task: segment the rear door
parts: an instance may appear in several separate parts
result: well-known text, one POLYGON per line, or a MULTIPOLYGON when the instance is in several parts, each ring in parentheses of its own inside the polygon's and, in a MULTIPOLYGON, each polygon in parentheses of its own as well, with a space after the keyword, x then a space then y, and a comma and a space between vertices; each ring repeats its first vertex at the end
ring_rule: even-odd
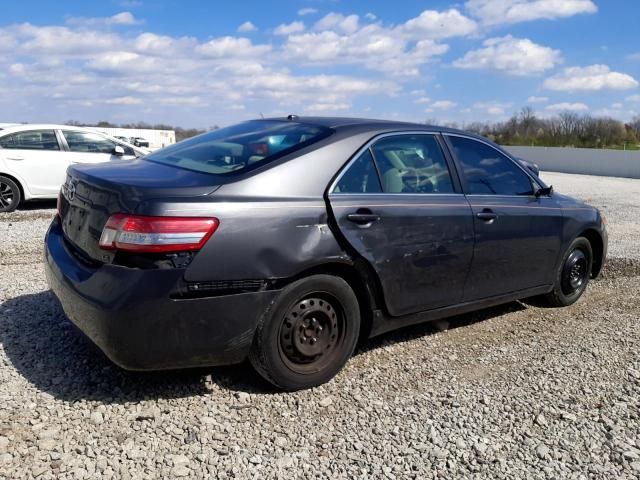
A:
POLYGON ((135 152, 131 147, 117 143, 99 133, 75 130, 62 130, 62 134, 65 141, 71 163, 100 163, 114 160, 123 159, 127 160, 135 158, 135 152), (124 155, 115 155, 115 146, 123 147, 124 155))
POLYGON ((341 234, 351 247, 375 269, 381 282, 388 311, 395 316, 413 313, 458 303, 462 298, 473 249, 473 224, 470 206, 461 191, 457 178, 450 169, 450 165, 441 146, 438 134, 404 133, 380 136, 360 151, 341 173, 329 190, 329 202, 341 234))
POLYGON ((56 197, 65 179, 69 160, 62 150, 54 129, 39 129, 18 132, 4 135, 0 139, 0 154, 4 160, 8 170, 27 184, 25 186, 32 195, 56 197))
POLYGON ((534 193, 537 187, 535 180, 526 173, 523 168, 492 145, 473 138, 457 135, 445 135, 457 163, 466 195, 473 211, 475 234, 475 249, 464 300, 474 300, 545 285, 552 283, 556 263, 561 245, 562 209, 553 197, 536 197, 534 193))

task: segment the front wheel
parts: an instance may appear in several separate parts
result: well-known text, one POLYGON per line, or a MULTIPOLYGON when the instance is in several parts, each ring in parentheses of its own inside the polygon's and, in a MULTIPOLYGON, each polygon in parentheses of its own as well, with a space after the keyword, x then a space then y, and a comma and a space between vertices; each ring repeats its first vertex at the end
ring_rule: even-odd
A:
POLYGON ((564 255, 563 260, 556 274, 553 290, 549 293, 540 298, 546 306, 559 307, 568 306, 576 302, 584 292, 588 284, 591 273, 593 258, 592 248, 589 241, 583 237, 578 237, 571 244, 564 255))
POLYGON ((11 179, 0 175, 0 212, 11 212, 16 209, 21 201, 21 193, 17 184, 11 179))
POLYGON ((314 387, 330 380, 341 370, 354 351, 359 334, 360 314, 357 298, 348 283, 341 278, 329 275, 314 275, 289 284, 265 313, 258 325, 249 358, 257 372, 276 387, 290 391, 314 387))

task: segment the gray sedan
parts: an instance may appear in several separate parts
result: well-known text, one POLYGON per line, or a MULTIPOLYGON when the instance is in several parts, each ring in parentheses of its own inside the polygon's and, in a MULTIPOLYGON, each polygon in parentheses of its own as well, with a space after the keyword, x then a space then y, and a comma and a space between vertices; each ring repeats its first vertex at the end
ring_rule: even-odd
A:
POLYGON ((583 294, 590 278, 598 276, 606 256, 607 236, 604 220, 596 208, 554 192, 529 168, 486 139, 457 130, 408 123, 342 118, 288 118, 251 121, 203 134, 128 163, 70 166, 59 202, 59 211, 46 236, 47 279, 69 318, 116 363, 127 369, 146 370, 236 363, 248 358, 262 376, 280 388, 294 390, 322 384, 338 373, 354 351, 358 341, 401 327, 528 297, 556 307, 573 304, 583 294))

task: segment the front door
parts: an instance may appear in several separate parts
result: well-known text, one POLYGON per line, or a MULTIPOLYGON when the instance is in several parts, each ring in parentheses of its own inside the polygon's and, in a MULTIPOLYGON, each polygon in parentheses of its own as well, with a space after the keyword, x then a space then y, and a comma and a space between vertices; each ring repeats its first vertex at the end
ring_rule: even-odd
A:
POLYGON ((460 302, 473 251, 473 223, 470 206, 451 174, 436 134, 396 134, 380 138, 359 154, 338 178, 330 191, 329 200, 340 234, 358 254, 372 266, 379 278, 388 312, 396 316, 442 307, 460 302))
POLYGON ((448 139, 460 170, 466 195, 473 211, 475 235, 475 245, 473 259, 465 293, 465 300, 470 301, 551 284, 561 245, 562 211, 557 201, 552 197, 536 197, 534 193, 537 187, 534 180, 516 163, 491 145, 469 137, 450 135, 448 139))

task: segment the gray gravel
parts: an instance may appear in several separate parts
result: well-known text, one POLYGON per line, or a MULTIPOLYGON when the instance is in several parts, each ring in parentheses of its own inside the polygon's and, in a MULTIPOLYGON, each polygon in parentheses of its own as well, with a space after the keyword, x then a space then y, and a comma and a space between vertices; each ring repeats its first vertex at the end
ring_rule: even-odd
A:
POLYGON ((113 366, 72 328, 49 293, 42 275, 41 240, 54 205, 39 205, 0 218, 0 460, 0 478, 575 478, 640 478, 640 328, 640 263, 637 256, 640 182, 547 173, 543 176, 559 190, 590 200, 607 214, 611 239, 610 260, 602 276, 579 303, 566 309, 542 309, 518 302, 453 319, 449 331, 439 332, 427 324, 402 330, 367 343, 333 382, 313 390, 289 394, 275 392, 246 366, 145 374, 126 373, 113 366))

